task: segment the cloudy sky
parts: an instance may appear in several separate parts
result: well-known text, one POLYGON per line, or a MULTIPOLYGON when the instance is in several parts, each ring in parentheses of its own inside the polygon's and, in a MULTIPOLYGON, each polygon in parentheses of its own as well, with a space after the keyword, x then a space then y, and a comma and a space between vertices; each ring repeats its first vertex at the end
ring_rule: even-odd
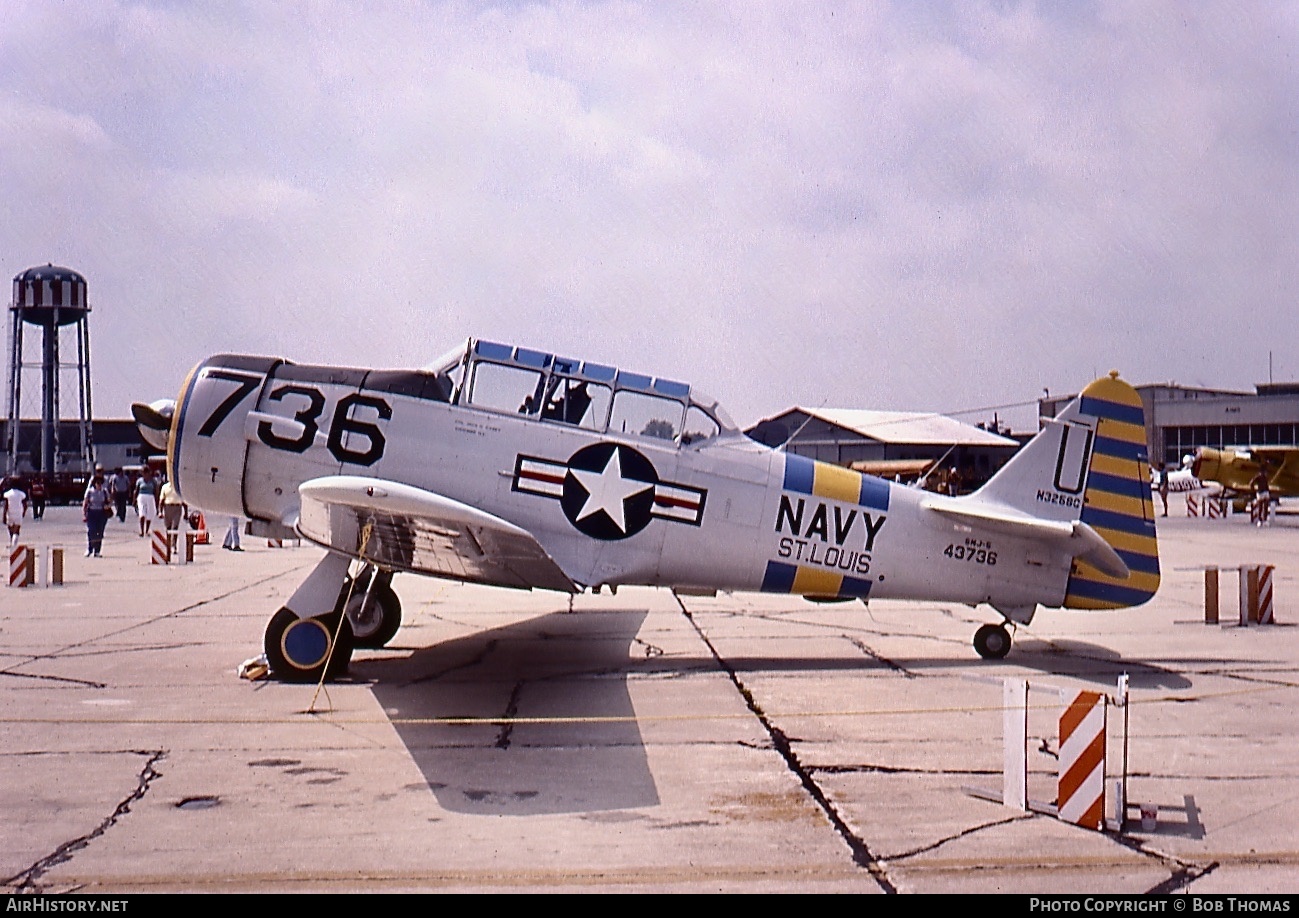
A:
MULTIPOLYGON (((1116 368, 1132 382, 1175 382, 1250 391, 1255 383, 1299 379, 1299 2, 126 2, 126 0, 6 0, 0 5, 0 259, 10 276, 47 261, 87 276, 96 415, 126 417, 131 401, 173 395, 189 367, 212 352, 250 352, 366 367, 421 366, 471 334, 688 381, 721 400, 743 426, 795 405, 951 412, 970 422, 991 419, 992 409, 1074 391, 1116 368)), ((1027 430, 1033 408, 999 408, 1001 419, 1027 430)))

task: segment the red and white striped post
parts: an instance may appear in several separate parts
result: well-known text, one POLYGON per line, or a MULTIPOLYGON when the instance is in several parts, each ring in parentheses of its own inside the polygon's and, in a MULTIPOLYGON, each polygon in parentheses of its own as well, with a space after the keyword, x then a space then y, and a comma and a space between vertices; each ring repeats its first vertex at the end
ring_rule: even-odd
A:
POLYGON ((1103 829, 1106 725, 1105 696, 1096 692, 1080 691, 1071 696, 1065 690, 1062 694, 1063 708, 1059 723, 1060 757, 1057 804, 1059 819, 1098 831, 1103 829))
POLYGON ((163 529, 152 529, 151 534, 151 564, 160 565, 166 565, 170 563, 171 553, 171 543, 168 533, 163 529))
POLYGON ((11 547, 8 586, 21 588, 31 585, 35 582, 35 554, 31 547, 19 544, 11 547))
POLYGON ((1258 572, 1258 608, 1257 621, 1261 624, 1274 624, 1273 607, 1273 591, 1272 587, 1274 566, 1270 565, 1262 565, 1257 568, 1258 572))

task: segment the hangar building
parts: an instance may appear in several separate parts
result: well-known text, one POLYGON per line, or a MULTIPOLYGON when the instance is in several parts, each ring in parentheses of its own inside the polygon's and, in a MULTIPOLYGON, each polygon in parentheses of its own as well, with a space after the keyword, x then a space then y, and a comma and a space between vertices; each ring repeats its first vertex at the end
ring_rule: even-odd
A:
MULTIPOLYGON (((1168 383, 1136 386, 1145 410, 1148 447, 1152 465, 1162 461, 1167 467, 1175 467, 1200 447, 1219 448, 1270 445, 1299 445, 1299 383, 1272 383, 1256 385, 1254 393, 1225 390, 1184 387, 1168 383)), ((1054 417, 1074 396, 1039 399, 1039 416, 1054 417)))
POLYGON ((940 414, 850 409, 807 409, 796 406, 754 425, 747 432, 750 437, 773 447, 786 443, 788 452, 822 461, 851 467, 884 477, 913 480, 935 465, 945 471, 955 467, 959 474, 959 490, 967 491, 987 480, 1021 445, 1020 441, 980 426, 972 426, 940 414))

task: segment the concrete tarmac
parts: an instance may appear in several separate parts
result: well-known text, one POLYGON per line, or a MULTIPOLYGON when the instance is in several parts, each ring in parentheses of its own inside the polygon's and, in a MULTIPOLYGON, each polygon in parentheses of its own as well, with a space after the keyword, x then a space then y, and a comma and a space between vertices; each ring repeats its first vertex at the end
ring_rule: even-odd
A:
POLYGON ((64 584, 0 589, 0 877, 6 892, 390 892, 1299 893, 1299 518, 1282 517, 1265 530, 1240 519, 1187 518, 1177 496, 1159 527, 1163 584, 1146 607, 1109 613, 1041 610, 1003 662, 981 661, 970 644, 975 628, 996 614, 967 607, 890 601, 821 605, 777 594, 681 598, 649 588, 575 597, 484 588, 399 574, 405 622, 389 648, 356 653, 347 679, 320 687, 239 678, 238 665, 260 654, 263 626, 321 556, 312 546, 274 548, 245 535, 243 553, 221 550, 222 519, 190 565, 154 566, 134 518, 110 522, 102 558, 86 558, 79 508, 54 508, 22 530, 26 544, 66 546, 64 584), (1114 811, 1112 781, 1127 771, 1128 817, 1121 829, 1084 829, 1045 812, 1056 801, 1061 697, 1085 689, 1113 697, 1125 673, 1131 690, 1128 707, 1107 706, 1106 813, 1114 811), (1028 680, 1027 811, 1002 805, 1004 680, 1028 680), (1239 625, 1237 565, 1274 564, 1274 625, 1239 625), (1223 567, 1219 624, 1205 624, 1204 566, 1223 567))

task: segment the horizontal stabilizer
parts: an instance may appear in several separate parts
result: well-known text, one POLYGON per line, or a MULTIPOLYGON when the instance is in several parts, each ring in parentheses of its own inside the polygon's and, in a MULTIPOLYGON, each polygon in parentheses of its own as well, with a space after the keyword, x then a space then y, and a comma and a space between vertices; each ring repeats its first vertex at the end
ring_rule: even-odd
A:
POLYGON ((924 508, 1005 534, 1056 543, 1072 556, 1082 558, 1103 573, 1115 578, 1127 578, 1130 572, 1124 561, 1096 530, 1081 520, 1050 520, 1033 517, 1010 508, 986 504, 970 499, 960 503, 931 498, 921 503, 924 508))

